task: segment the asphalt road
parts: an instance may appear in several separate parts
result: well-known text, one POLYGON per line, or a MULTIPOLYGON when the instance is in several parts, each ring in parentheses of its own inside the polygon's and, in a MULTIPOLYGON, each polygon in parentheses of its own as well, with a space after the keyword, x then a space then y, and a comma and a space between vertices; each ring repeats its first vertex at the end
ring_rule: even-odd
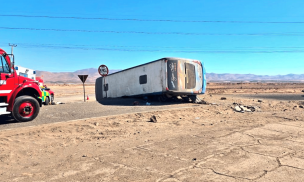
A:
POLYGON ((300 100, 298 101, 304 100, 304 93, 300 94, 286 94, 276 93, 272 93, 270 94, 237 94, 231 95, 229 96, 236 97, 248 98, 261 99, 265 99, 278 100, 289 101, 287 100, 295 101, 300 100))
POLYGON ((63 122, 73 120, 105 116, 132 113, 150 111, 162 110, 175 108, 190 107, 195 107, 195 104, 187 103, 165 103, 161 104, 156 102, 150 105, 146 105, 146 101, 135 99, 118 99, 109 101, 101 104, 96 101, 70 103, 58 105, 53 105, 43 106, 40 108, 40 112, 38 116, 35 120, 29 122, 25 122, 21 123, 16 121, 9 115, 0 115, 0 130, 7 129, 22 127, 31 126, 50 123, 63 122), (133 105, 134 101, 139 101, 140 105, 133 105))
MULTIPOLYGON (((140 112, 161 110, 177 108, 188 107, 195 107, 195 104, 187 103, 166 103, 152 102, 150 106, 146 105, 146 101, 130 98, 126 99, 118 99, 108 100, 103 103, 99 103, 95 101, 85 102, 78 102, 70 103, 59 105, 51 105, 42 107, 38 116, 34 121, 21 123, 16 121, 8 115, 4 115, 0 116, 0 130, 7 129, 22 127, 31 126, 50 123, 63 122, 73 120, 89 118, 130 113, 140 112), (134 106, 132 102, 137 101, 141 102, 139 106, 134 106)), ((228 96, 239 98, 269 99, 274 100, 304 100, 304 94, 234 94, 228 96)))

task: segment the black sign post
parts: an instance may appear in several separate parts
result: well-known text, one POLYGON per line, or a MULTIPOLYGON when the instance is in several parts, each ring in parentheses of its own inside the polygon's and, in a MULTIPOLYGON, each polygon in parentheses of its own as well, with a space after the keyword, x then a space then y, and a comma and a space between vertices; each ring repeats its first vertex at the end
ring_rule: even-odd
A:
POLYGON ((88 76, 89 75, 78 75, 78 76, 83 83, 84 97, 84 102, 86 102, 85 95, 85 88, 84 84, 88 76))

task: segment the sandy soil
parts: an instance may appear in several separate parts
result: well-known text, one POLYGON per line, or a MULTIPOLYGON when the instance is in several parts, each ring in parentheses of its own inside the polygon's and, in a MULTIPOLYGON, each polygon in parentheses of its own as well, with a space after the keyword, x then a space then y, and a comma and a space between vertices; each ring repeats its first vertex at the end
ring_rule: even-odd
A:
POLYGON ((208 93, 217 94, 242 93, 248 93, 246 94, 253 93, 301 93, 304 88, 304 83, 245 83, 239 82, 241 83, 208 83, 207 88, 208 86, 208 93))
MULTIPOLYGON (((192 181, 304 181, 304 114, 303 110, 304 101, 287 101, 263 99, 262 103, 256 99, 240 97, 233 92, 241 89, 235 88, 230 95, 225 96, 227 100, 221 100, 222 95, 218 95, 213 91, 201 97, 206 101, 214 104, 200 105, 186 109, 180 109, 176 108, 164 111, 141 112, 79 120, 6 130, 2 130, 0 134, 0 181, 157 181, 161 182, 192 181), (256 106, 257 111, 241 113, 235 112, 233 103, 256 106), (156 116, 157 122, 149 122, 151 116, 156 116)), ((50 86, 58 94, 58 98, 67 93, 58 93, 61 88, 50 86)))
MULTIPOLYGON (((207 88, 208 86, 207 94, 251 94, 251 93, 255 94, 260 93, 258 94, 265 93, 281 93, 285 94, 288 93, 297 94, 301 93, 304 88, 304 83, 243 83, 208 83, 207 88)), ((70 102, 83 101, 83 86, 80 84, 47 84, 55 93, 55 98, 60 101, 65 102, 70 102)), ((90 100, 95 100, 95 84, 85 84, 86 98, 88 95, 90 100)))
MULTIPOLYGON (((47 84, 48 87, 52 89, 51 90, 55 92, 55 101, 60 102, 68 103, 69 102, 79 102, 84 100, 84 94, 83 85, 81 84, 47 84)), ((94 101, 95 99, 95 85, 93 84, 85 84, 85 98, 86 100, 88 96, 89 97, 89 101, 94 101)))

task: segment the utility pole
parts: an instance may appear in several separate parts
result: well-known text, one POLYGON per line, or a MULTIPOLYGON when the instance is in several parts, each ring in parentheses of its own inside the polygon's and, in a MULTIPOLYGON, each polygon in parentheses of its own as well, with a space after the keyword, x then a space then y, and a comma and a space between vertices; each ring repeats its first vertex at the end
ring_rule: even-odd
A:
POLYGON ((9 42, 9 46, 11 46, 11 54, 13 54, 13 48, 18 46, 15 44, 10 44, 9 42))

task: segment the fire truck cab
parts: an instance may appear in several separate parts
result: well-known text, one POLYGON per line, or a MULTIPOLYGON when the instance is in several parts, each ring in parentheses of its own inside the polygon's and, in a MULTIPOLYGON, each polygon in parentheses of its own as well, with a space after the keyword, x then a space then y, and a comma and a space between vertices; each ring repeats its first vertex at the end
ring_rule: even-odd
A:
POLYGON ((42 98, 42 93, 39 87, 38 82, 30 78, 18 75, 15 69, 14 64, 14 55, 8 54, 0 48, 0 115, 7 114, 11 114, 14 119, 20 122, 30 121, 36 118, 42 105, 41 96, 42 98))

